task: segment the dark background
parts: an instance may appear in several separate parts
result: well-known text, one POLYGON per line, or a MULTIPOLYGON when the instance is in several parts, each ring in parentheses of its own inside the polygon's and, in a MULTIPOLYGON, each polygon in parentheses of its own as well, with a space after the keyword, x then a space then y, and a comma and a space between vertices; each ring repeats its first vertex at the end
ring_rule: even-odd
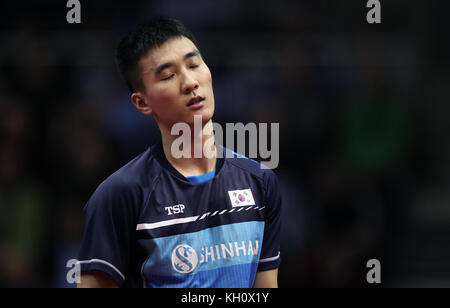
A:
POLYGON ((275 171, 281 183, 284 200, 281 261, 279 287, 371 287, 366 281, 366 261, 375 258, 381 261, 381 287, 407 287, 450 286, 450 201, 449 94, 447 27, 446 21, 450 6, 446 1, 381 1, 381 24, 368 24, 366 20, 366 1, 245 1, 128 1, 121 5, 104 1, 81 1, 82 24, 66 23, 66 1, 3 1, 0 8, 0 287, 66 287, 67 259, 76 258, 81 232, 82 208, 99 183, 114 171, 143 151, 159 137, 154 122, 136 111, 114 65, 114 49, 121 36, 137 22, 155 15, 165 15, 181 19, 197 36, 204 57, 212 72, 216 104, 215 122, 280 123, 280 164, 275 171))

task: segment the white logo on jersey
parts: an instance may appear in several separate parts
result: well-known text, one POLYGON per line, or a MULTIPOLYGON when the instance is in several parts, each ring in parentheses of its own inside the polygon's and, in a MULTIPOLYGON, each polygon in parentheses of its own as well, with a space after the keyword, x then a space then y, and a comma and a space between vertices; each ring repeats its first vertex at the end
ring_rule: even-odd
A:
POLYGON ((246 256, 258 256, 259 246, 259 240, 251 241, 238 241, 226 243, 221 244, 208 247, 203 247, 201 250, 201 255, 200 264, 207 262, 213 261, 217 261, 223 259, 239 257, 246 256))
POLYGON ((255 205, 255 202, 250 188, 247 188, 249 189, 228 191, 228 192, 232 206, 232 207, 236 207, 245 206, 255 205))
POLYGON ((184 213, 184 211, 185 205, 181 204, 177 204, 177 205, 165 207, 164 209, 168 212, 168 215, 178 214, 180 213, 184 213))
POLYGON ((198 256, 195 250, 190 246, 186 244, 180 244, 173 250, 172 255, 172 265, 175 270, 180 273, 185 274, 192 272, 196 268, 198 264, 198 256))

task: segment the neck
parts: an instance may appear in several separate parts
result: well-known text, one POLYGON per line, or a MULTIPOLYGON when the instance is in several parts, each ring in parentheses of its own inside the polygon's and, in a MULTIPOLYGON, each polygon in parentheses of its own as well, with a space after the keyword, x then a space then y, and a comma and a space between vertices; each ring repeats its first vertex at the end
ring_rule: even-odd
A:
POLYGON ((170 134, 171 129, 164 129, 160 127, 161 131, 164 154, 171 165, 185 177, 201 175, 215 170, 216 166, 217 151, 215 146, 212 120, 210 120, 203 125, 198 125, 194 127, 196 125, 190 125, 190 134, 183 130, 179 135, 174 135, 170 134))

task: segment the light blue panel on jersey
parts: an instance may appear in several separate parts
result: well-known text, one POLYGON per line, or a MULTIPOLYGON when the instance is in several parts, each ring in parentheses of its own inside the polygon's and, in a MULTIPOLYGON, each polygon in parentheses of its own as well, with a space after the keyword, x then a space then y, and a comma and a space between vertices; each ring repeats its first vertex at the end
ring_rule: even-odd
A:
POLYGON ((243 264, 225 267, 213 270, 203 271, 199 271, 194 274, 182 277, 178 276, 169 276, 147 275, 145 281, 145 287, 152 288, 181 288, 185 287, 194 288, 252 288, 258 265, 257 263, 252 263, 250 264, 243 264))
POLYGON ((197 286, 224 287, 247 287, 252 285, 255 276, 261 250, 265 222, 251 221, 220 226, 206 229, 201 231, 147 240, 140 240, 141 245, 150 253, 142 268, 144 283, 147 287, 193 287, 197 286), (201 280, 202 284, 197 285, 201 280))

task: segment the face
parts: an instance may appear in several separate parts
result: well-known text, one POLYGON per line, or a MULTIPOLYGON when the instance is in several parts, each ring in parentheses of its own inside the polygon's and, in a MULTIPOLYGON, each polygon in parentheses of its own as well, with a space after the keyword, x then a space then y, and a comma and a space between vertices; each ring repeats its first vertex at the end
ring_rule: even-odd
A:
POLYGON ((194 121, 194 115, 201 115, 203 124, 207 123, 211 119, 214 112, 214 100, 211 73, 193 42, 185 37, 177 37, 169 40, 159 47, 153 48, 140 59, 139 65, 141 73, 141 81, 145 88, 140 91, 132 94, 132 100, 137 109, 146 115, 152 115, 160 127, 169 130, 175 123, 182 122, 192 125, 194 121))

